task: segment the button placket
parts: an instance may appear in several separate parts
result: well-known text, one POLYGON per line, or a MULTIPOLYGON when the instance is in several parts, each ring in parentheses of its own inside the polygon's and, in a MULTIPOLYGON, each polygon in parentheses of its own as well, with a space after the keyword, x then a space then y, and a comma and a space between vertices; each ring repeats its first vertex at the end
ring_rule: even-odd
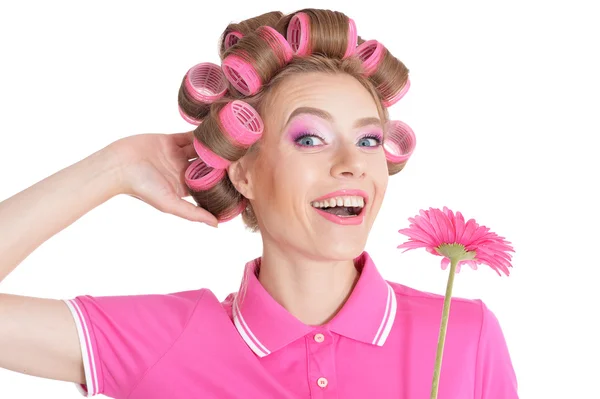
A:
POLYGON ((331 333, 323 329, 317 329, 309 335, 305 337, 307 342, 307 348, 309 351, 308 374, 311 396, 316 399, 337 398, 334 351, 334 341, 331 333))

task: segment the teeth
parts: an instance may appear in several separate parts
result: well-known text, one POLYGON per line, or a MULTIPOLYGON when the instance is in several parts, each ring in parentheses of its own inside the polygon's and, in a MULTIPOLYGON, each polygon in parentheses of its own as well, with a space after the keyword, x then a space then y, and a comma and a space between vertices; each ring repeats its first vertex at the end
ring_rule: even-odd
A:
POLYGON ((364 207, 364 198, 359 196, 343 196, 339 197, 330 198, 322 201, 315 201, 311 203, 312 206, 320 208, 325 208, 338 206, 355 207, 364 207))

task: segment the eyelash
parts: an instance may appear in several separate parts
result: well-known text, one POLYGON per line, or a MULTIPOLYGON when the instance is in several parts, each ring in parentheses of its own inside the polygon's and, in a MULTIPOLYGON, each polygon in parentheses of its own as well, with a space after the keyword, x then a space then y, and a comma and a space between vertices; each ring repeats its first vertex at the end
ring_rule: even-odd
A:
MULTIPOLYGON (((293 140, 295 144, 299 147, 317 147, 315 146, 309 146, 303 145, 296 143, 301 139, 307 137, 316 137, 325 142, 325 138, 315 133, 301 132, 295 136, 293 140)), ((372 139, 376 140, 376 145, 368 147, 373 148, 379 147, 382 143, 382 136, 378 134, 374 133, 370 133, 363 136, 360 140, 368 139, 372 139)))

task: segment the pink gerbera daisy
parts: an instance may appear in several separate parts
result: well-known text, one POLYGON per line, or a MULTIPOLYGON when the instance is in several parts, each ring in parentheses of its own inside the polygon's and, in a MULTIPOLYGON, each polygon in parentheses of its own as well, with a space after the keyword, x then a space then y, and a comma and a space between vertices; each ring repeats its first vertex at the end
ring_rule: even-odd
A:
POLYGON ((491 231, 486 226, 479 226, 472 218, 465 223, 463 215, 458 211, 456 215, 444 205, 443 211, 435 208, 429 208, 429 210, 420 210, 420 214, 410 219, 411 225, 407 228, 398 231, 409 237, 409 241, 398 246, 398 248, 407 248, 403 253, 411 249, 424 247, 429 253, 444 257, 441 261, 441 267, 445 270, 451 262, 451 257, 457 257, 458 262, 456 272, 460 272, 461 264, 465 264, 476 270, 479 263, 487 264, 501 276, 500 270, 509 276, 509 271, 511 256, 507 251, 514 251, 509 242, 491 231))
POLYGON ((406 248, 404 252, 412 249, 424 247, 429 253, 439 256, 443 256, 441 263, 442 269, 446 269, 450 263, 450 270, 444 302, 432 382, 431 399, 437 398, 439 380, 445 339, 450 307, 454 277, 463 262, 476 270, 478 262, 487 264, 501 276, 500 270, 508 276, 511 257, 508 251, 515 252, 508 241, 494 233, 484 226, 480 226, 471 218, 466 224, 460 211, 455 214, 445 206, 442 211, 438 209, 420 210, 420 214, 408 220, 412 223, 408 228, 399 230, 399 233, 409 236, 409 240, 397 248, 406 248))

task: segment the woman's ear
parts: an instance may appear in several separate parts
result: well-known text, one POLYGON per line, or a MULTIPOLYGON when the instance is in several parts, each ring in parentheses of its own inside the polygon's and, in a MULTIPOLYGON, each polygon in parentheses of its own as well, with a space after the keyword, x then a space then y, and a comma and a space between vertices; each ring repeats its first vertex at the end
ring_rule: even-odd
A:
POLYGON ((232 162, 227 168, 228 177, 238 192, 248 199, 254 199, 253 190, 254 190, 252 177, 250 172, 250 168, 252 163, 248 156, 242 156, 239 160, 232 162))

